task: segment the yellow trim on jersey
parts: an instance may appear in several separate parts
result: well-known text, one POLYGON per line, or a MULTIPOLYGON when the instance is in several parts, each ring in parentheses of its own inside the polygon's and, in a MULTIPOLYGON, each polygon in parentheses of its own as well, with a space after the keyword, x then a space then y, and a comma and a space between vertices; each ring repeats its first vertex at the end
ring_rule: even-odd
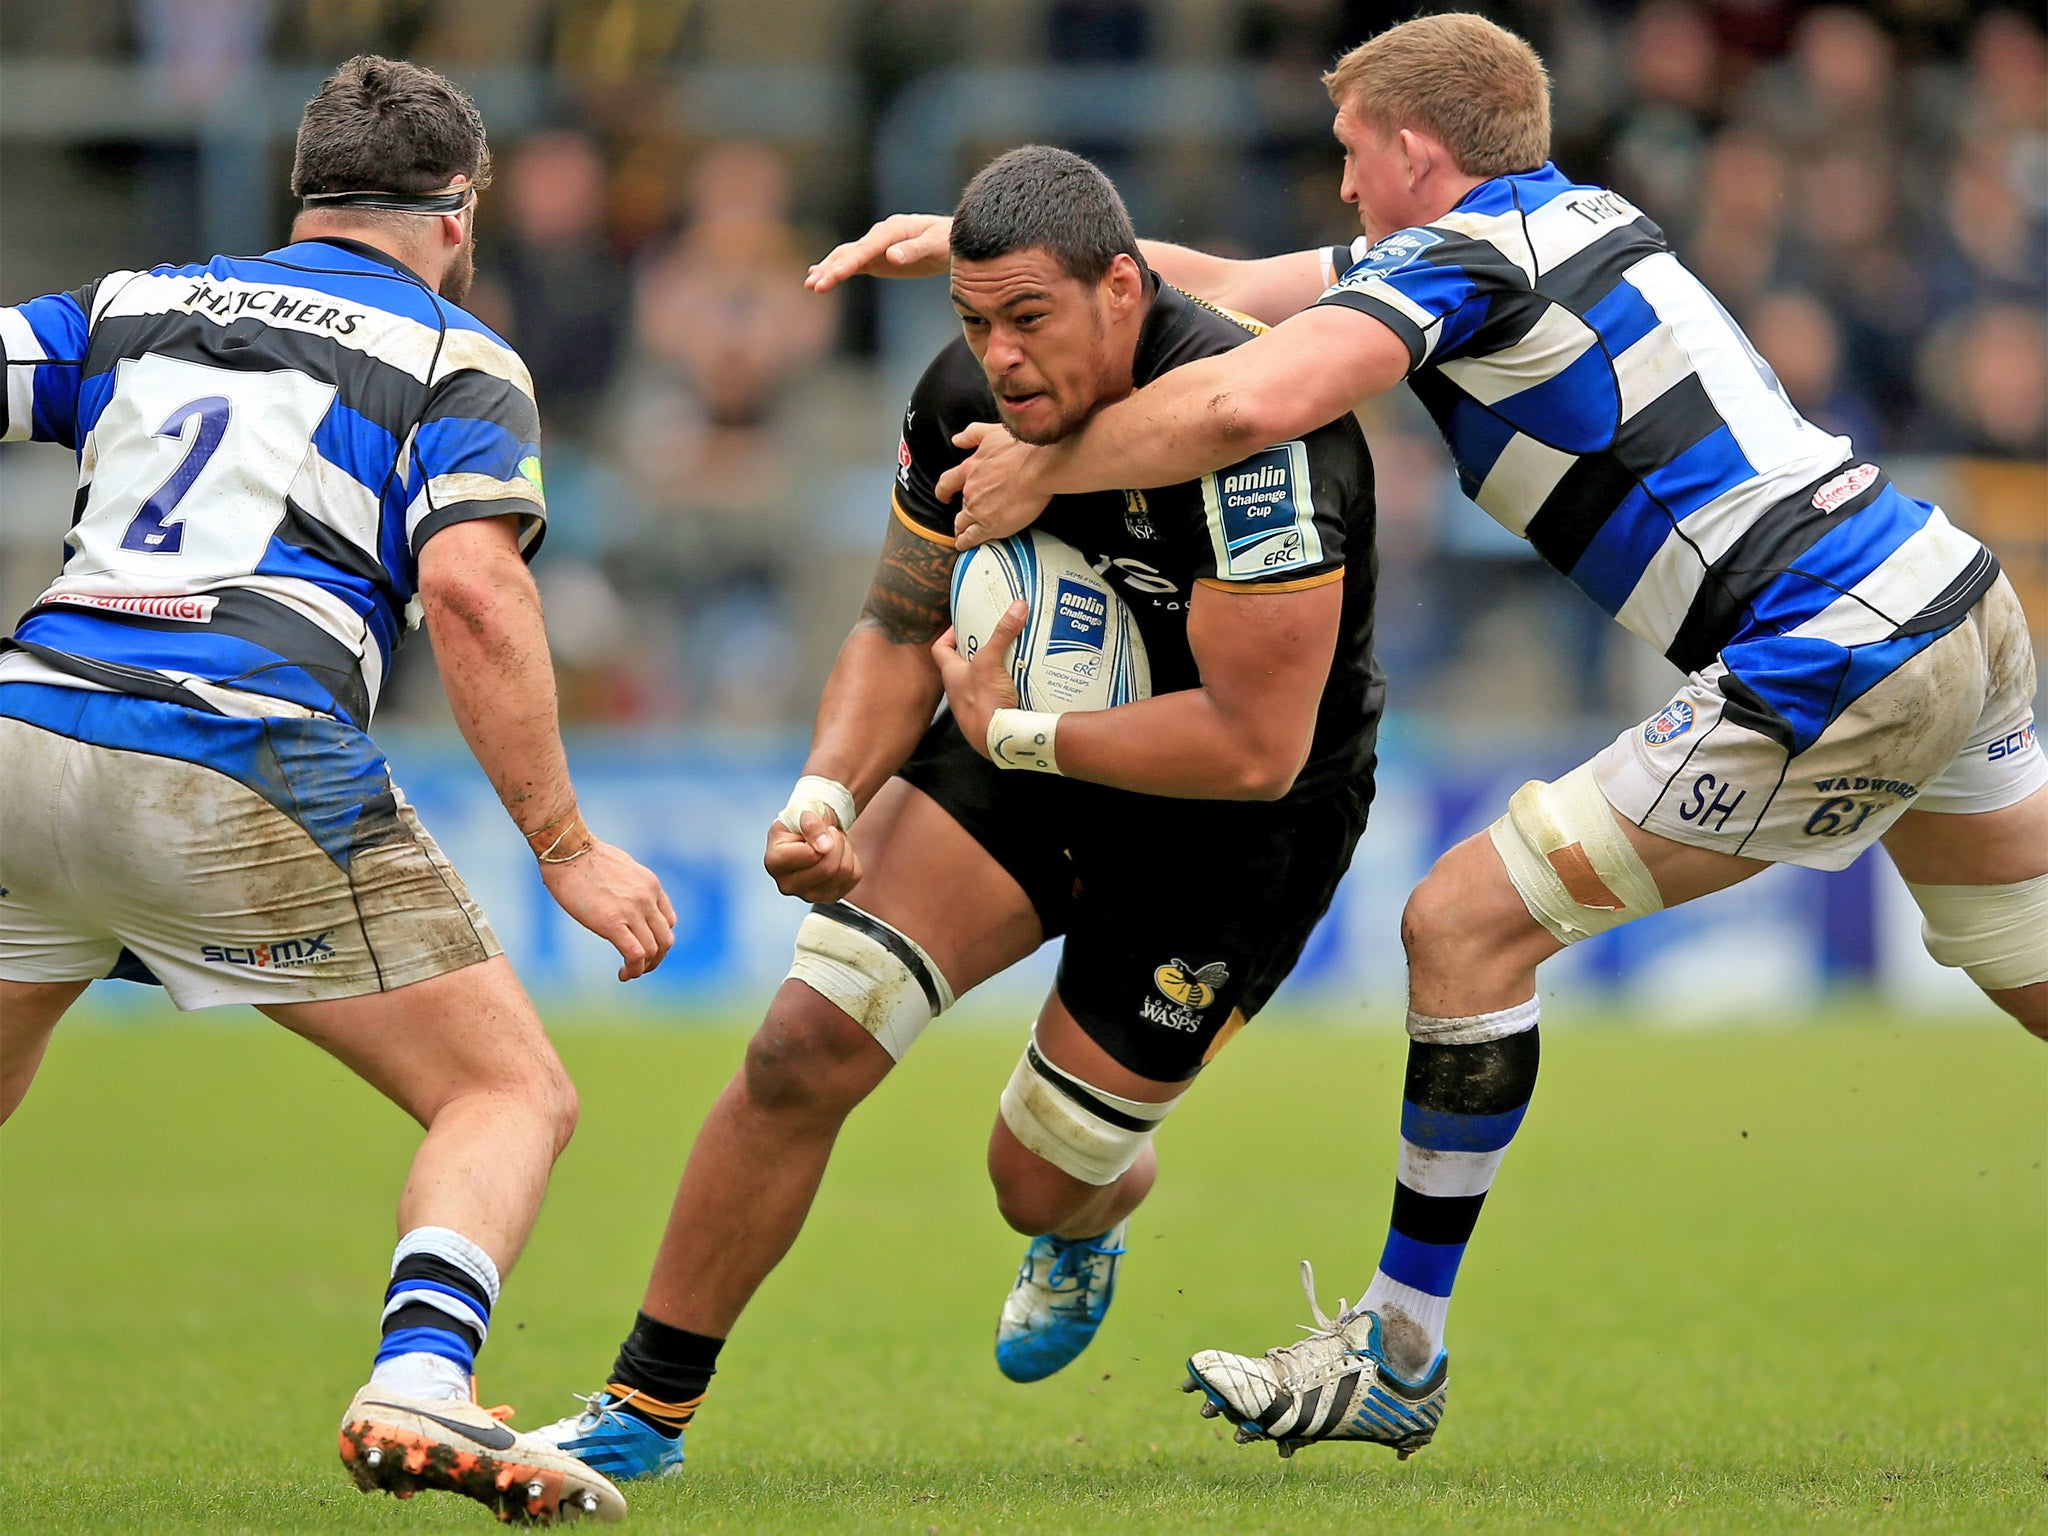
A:
POLYGON ((1228 581, 1209 576, 1197 577, 1198 584, 1214 587, 1220 590, 1251 593, 1284 593, 1312 589, 1340 580, 1346 571, 1342 565, 1330 570, 1292 581, 1269 583, 1262 583, 1250 580, 1228 581))
POLYGON ((1262 335, 1271 328, 1268 324, 1241 312, 1227 307, 1184 289, 1175 287, 1175 291, 1199 306, 1218 314, 1247 329, 1255 336, 1262 335))
POLYGON ((926 540, 951 549, 958 547, 953 537, 938 533, 916 521, 905 511, 896 495, 892 491, 891 502, 894 514, 910 531, 926 540))

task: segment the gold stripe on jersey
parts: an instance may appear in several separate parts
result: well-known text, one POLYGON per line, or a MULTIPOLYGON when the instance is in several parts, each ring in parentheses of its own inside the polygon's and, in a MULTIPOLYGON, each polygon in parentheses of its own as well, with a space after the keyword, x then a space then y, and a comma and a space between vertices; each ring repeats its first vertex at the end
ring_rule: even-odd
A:
POLYGON ((1223 317, 1249 330, 1254 336, 1261 335, 1272 328, 1264 322, 1241 312, 1234 310, 1182 289, 1174 288, 1184 297, 1199 306, 1223 317))
POLYGON ((923 525, 910 516, 902 506, 900 501, 892 491, 891 503, 895 516, 910 531, 922 538, 950 549, 957 548, 957 543, 953 537, 941 534, 923 525))
POLYGON ((1198 584, 1232 592, 1249 593, 1285 593, 1316 588, 1340 580, 1345 573, 1345 567, 1340 566, 1302 578, 1285 582, 1263 583, 1253 580, 1230 581, 1208 576, 1197 577, 1198 584))

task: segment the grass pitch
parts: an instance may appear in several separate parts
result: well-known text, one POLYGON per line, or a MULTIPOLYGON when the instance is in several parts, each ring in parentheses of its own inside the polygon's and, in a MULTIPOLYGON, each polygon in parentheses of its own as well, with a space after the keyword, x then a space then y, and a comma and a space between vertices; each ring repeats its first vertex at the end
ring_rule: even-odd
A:
MULTIPOLYGON (((1277 1345, 1307 1319, 1294 1262, 1315 1260, 1329 1310, 1370 1276, 1388 1208, 1403 1041, 1397 1029, 1262 1025, 1242 1036, 1162 1134, 1162 1184, 1137 1221, 1116 1309, 1092 1350, 1059 1378, 1025 1389, 1003 1382, 990 1359, 993 1320, 1022 1246, 994 1217, 980 1163, 993 1101, 1019 1046, 1015 1031, 939 1027, 849 1127, 809 1228, 729 1346, 681 1480, 627 1490, 646 1531, 992 1533, 1864 1529, 2003 1531, 2048 1528, 2043 1459, 2048 1360, 2048 1055, 2009 1024, 1939 1028, 1866 1020, 1709 1034, 1552 1028, 1535 1106, 1484 1215, 1454 1309, 1452 1402, 1439 1441, 1405 1465, 1373 1447, 1315 1446, 1283 1465, 1269 1446, 1237 1447, 1174 1389, 1192 1348, 1277 1345)), ((355 1493, 333 1455, 334 1422, 366 1369, 411 1125, 348 1075, 281 1031, 190 1019, 161 1028, 74 1022, 59 1033, 37 1087, 0 1142, 0 1521, 12 1531, 483 1531, 483 1511, 447 1496, 402 1503, 355 1493)), ((514 1400, 531 1426, 597 1385, 628 1322, 691 1132, 744 1046, 743 1031, 592 1024, 560 1035, 585 1116, 485 1353, 485 1401, 514 1400)))

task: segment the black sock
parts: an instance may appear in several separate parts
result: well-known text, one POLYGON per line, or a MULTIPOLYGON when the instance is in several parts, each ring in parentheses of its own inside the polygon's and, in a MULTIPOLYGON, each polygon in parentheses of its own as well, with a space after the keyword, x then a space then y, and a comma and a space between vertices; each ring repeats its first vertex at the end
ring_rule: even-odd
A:
POLYGON ((686 1426, 707 1389, 724 1340, 667 1325, 641 1312, 617 1356, 609 1385, 616 1398, 636 1394, 620 1404, 621 1408, 665 1433, 674 1434, 686 1426))

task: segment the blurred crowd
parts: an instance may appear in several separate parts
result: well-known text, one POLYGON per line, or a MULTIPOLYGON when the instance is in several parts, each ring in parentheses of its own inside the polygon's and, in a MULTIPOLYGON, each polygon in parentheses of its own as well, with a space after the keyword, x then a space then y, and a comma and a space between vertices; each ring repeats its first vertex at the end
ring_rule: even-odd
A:
MULTIPOLYGON (((0 42, 9 58, 128 58, 154 65, 186 92, 221 91, 257 62, 323 66, 360 49, 401 53, 450 70, 543 69, 552 86, 535 128, 500 141, 473 305, 529 362, 543 406, 551 528, 541 571, 570 719, 588 723, 780 724, 803 718, 833 644, 852 618, 883 523, 898 401, 878 399, 873 284, 821 299, 801 289, 804 265, 878 212, 873 143, 904 94, 937 70, 995 64, 1248 66, 1262 99, 1300 104, 1235 144, 1082 142, 1123 184, 1144 230, 1244 254, 1350 238, 1318 75, 1342 48, 1423 7, 1333 0, 65 0, 0 0, 0 42), (663 100, 680 68, 815 65, 847 100, 829 136, 728 140, 680 129, 663 100)), ((1948 0, 1810 6, 1784 0, 1472 0, 1542 49, 1557 81, 1556 158, 1575 177, 1611 183, 1650 213, 1744 325, 1801 410, 1870 453, 2038 462, 2048 455, 2048 48, 2037 13, 1948 0)), ((1400 704, 1487 719, 1539 709, 1635 709, 1645 687, 1640 649, 1611 646, 1612 626, 1460 498, 1432 432, 1403 396, 1369 412, 1381 488, 1386 594, 1382 649, 1400 704)), ((137 173, 175 181, 193 170, 155 151, 137 173)))

